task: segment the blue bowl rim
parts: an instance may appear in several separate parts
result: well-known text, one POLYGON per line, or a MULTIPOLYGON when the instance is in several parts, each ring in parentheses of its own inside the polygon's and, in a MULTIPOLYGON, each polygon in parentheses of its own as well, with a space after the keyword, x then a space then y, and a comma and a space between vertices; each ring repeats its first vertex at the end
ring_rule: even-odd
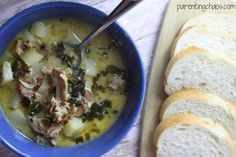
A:
MULTIPOLYGON (((118 28, 119 32, 123 34, 131 47, 135 56, 139 62, 138 65, 140 65, 140 67, 141 71, 140 71, 142 78, 140 78, 142 82, 141 89, 141 93, 139 99, 139 104, 136 105, 136 109, 135 112, 128 122, 128 124, 123 128, 122 132, 107 145, 102 149, 95 155, 99 156, 109 151, 110 150, 122 140, 128 133, 138 116, 142 108, 144 101, 146 89, 146 79, 142 60, 136 47, 133 40, 130 37, 126 31, 116 22, 114 22, 115 27, 118 28)), ((89 6, 83 4, 72 2, 45 2, 47 3, 43 3, 32 6, 18 13, 12 17, 0 27, 0 33, 7 30, 10 25, 28 14, 37 10, 45 9, 51 7, 74 7, 79 6, 86 7, 90 9, 92 9, 99 14, 104 16, 108 16, 105 13, 99 10, 89 6)), ((28 154, 26 154, 20 150, 17 150, 8 143, 1 134, 1 131, 0 133, 0 142, 1 142, 9 148, 16 153, 20 155, 26 156, 28 154)), ((1 106, 0 109, 0 114, 3 114, 3 118, 4 117, 5 117, 4 113, 2 111, 1 106)), ((66 149, 68 148, 64 148, 62 149, 66 149)))

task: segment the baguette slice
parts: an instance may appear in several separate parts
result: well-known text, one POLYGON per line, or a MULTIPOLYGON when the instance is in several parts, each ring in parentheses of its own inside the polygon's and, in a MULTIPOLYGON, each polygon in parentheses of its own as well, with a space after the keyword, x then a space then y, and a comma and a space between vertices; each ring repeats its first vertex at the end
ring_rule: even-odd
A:
POLYGON ((232 139, 227 131, 219 124, 215 123, 208 119, 202 119, 194 115, 190 114, 181 114, 173 116, 163 120, 157 127, 154 133, 154 143, 158 149, 156 151, 157 157, 233 157, 234 155, 233 143, 232 139))
POLYGON ((211 53, 207 53, 203 50, 195 47, 191 47, 184 50, 172 58, 167 66, 165 84, 165 90, 168 95, 171 95, 175 93, 184 89, 191 89, 193 88, 198 89, 206 93, 214 94, 222 98, 226 101, 232 102, 236 102, 236 68, 229 62, 216 55, 212 55, 211 53))
POLYGON ((218 29, 210 28, 212 27, 194 26, 196 27, 191 27, 185 30, 185 31, 178 35, 174 42, 171 52, 172 57, 173 56, 177 54, 183 50, 189 47, 193 46, 201 48, 213 53, 214 54, 220 55, 223 57, 228 58, 236 62, 236 34, 234 33, 229 33, 225 31, 218 29))
POLYGON ((185 114, 189 113, 194 114, 202 118, 206 118, 211 119, 215 122, 219 123, 221 125, 230 133, 234 140, 235 138, 236 140, 236 109, 235 104, 228 103, 226 102, 222 99, 212 94, 207 94, 195 89, 191 89, 189 90, 184 90, 176 93, 167 98, 164 102, 160 113, 161 117, 161 119, 164 119, 177 114, 185 114))
POLYGON ((231 14, 223 14, 205 13, 207 14, 202 14, 188 19, 183 26, 182 25, 181 32, 182 32, 186 29, 193 26, 200 25, 204 26, 208 26, 212 28, 216 28, 224 30, 231 32, 236 32, 236 26, 235 28, 236 22, 236 16, 231 14))

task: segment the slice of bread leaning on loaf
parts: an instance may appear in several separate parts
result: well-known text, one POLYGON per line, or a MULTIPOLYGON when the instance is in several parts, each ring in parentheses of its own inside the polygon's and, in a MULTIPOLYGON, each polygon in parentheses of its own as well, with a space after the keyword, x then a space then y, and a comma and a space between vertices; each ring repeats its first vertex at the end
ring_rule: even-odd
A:
POLYGON ((234 152, 233 143, 232 139, 227 131, 220 125, 214 122, 209 119, 202 119, 194 115, 190 114, 181 114, 179 115, 175 115, 167 118, 162 121, 157 127, 154 133, 153 141, 157 148, 156 153, 156 157, 234 157, 234 152))
POLYGON ((207 93, 211 93, 216 95, 222 98, 227 101, 236 102, 236 70, 234 66, 229 61, 217 56, 210 53, 205 52, 205 50, 194 47, 191 47, 184 50, 173 57, 168 64, 165 76, 165 90, 168 95, 171 95, 179 91, 186 89, 190 89, 195 88, 207 93))
POLYGON ((189 47, 193 46, 209 51, 209 53, 217 54, 218 56, 228 58, 233 61, 236 62, 236 33, 230 33, 226 31, 219 29, 215 29, 210 27, 204 26, 195 26, 187 29, 178 35, 175 40, 173 44, 171 52, 171 56, 173 56, 179 53, 185 49, 189 47))
POLYGON ((196 89, 191 89, 187 90, 183 90, 172 95, 165 100, 162 106, 161 112, 160 113, 161 119, 164 119, 177 114, 185 114, 190 113, 198 116, 202 118, 207 118, 213 120, 213 121, 218 123, 224 127, 231 135, 235 140, 236 138, 236 133, 235 135, 236 127, 236 108, 235 104, 229 103, 225 101, 216 95, 204 93, 196 89))

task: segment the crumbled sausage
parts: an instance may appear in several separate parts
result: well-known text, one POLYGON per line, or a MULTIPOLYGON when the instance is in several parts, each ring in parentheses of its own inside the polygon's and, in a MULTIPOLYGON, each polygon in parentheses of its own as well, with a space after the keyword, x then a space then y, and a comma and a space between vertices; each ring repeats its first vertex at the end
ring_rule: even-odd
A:
POLYGON ((33 117, 29 117, 29 123, 32 129, 36 132, 43 135, 46 135, 46 131, 45 126, 43 123, 43 119, 35 116, 31 116, 33 117))
POLYGON ((54 116, 53 117, 53 120, 58 123, 59 122, 66 121, 68 120, 67 116, 69 112, 70 107, 69 103, 65 103, 61 102, 55 98, 53 96, 50 101, 50 107, 49 111, 50 115, 54 116))
POLYGON ((85 111, 83 107, 81 106, 74 106, 70 104, 67 102, 62 102, 54 97, 53 97, 49 100, 51 101, 46 102, 46 108, 49 112, 48 114, 52 117, 54 122, 59 123, 66 123, 70 118, 74 116, 78 116, 82 115, 85 111))
POLYGON ((34 97, 34 91, 33 91, 29 89, 28 89, 21 84, 19 86, 19 90, 20 94, 22 97, 27 99, 29 100, 33 99, 31 98, 34 97))
POLYGON ((92 102, 94 101, 94 97, 92 92, 90 91, 92 90, 87 89, 86 88, 85 93, 84 95, 87 101, 92 102))
POLYGON ((53 123, 51 126, 46 129, 47 136, 53 138, 59 137, 58 136, 60 132, 64 126, 64 123, 53 123))
POLYGON ((43 122, 44 118, 36 117, 38 116, 32 116, 34 117, 30 117, 29 120, 31 126, 33 130, 39 134, 43 135, 49 138, 55 138, 57 137, 64 126, 64 123, 53 123, 49 126, 45 125, 43 122))
POLYGON ((42 76, 38 76, 35 80, 35 85, 34 83, 33 91, 36 91, 34 92, 38 91, 41 86, 43 81, 43 77, 42 76))
POLYGON ((32 44, 28 41, 24 42, 23 40, 19 39, 16 41, 16 52, 19 56, 23 53, 30 47, 32 47, 32 44))
POLYGON ((117 91, 119 89, 124 89, 126 84, 126 80, 122 78, 122 76, 115 74, 113 74, 108 80, 108 87, 115 91, 117 91))
POLYGON ((69 111, 69 115, 73 116, 77 116, 77 117, 82 115, 85 111, 84 107, 80 106, 81 107, 72 106, 69 111))
POLYGON ((27 99, 30 100, 33 98, 40 87, 43 81, 43 78, 40 76, 36 78, 35 81, 34 85, 32 85, 32 89, 30 86, 30 89, 27 85, 26 87, 27 83, 23 83, 23 81, 18 81, 20 82, 19 85, 19 90, 20 94, 22 97, 27 99))

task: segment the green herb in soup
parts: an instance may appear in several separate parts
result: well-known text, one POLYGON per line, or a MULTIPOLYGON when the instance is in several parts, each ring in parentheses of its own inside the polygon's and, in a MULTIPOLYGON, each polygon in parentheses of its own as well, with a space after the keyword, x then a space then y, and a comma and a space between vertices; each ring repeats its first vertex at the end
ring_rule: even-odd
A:
POLYGON ((88 46, 81 65, 77 65, 79 59, 74 49, 67 46, 69 44, 79 44, 81 39, 83 39, 94 27, 77 19, 63 18, 57 18, 55 19, 49 19, 34 23, 23 30, 12 40, 5 52, 0 61, 1 68, 0 103, 6 115, 15 127, 25 135, 39 143, 57 146, 71 146, 92 140, 104 133, 116 120, 122 111, 127 98, 126 88, 128 76, 126 67, 118 49, 112 39, 105 33, 102 34, 92 41, 88 46))

